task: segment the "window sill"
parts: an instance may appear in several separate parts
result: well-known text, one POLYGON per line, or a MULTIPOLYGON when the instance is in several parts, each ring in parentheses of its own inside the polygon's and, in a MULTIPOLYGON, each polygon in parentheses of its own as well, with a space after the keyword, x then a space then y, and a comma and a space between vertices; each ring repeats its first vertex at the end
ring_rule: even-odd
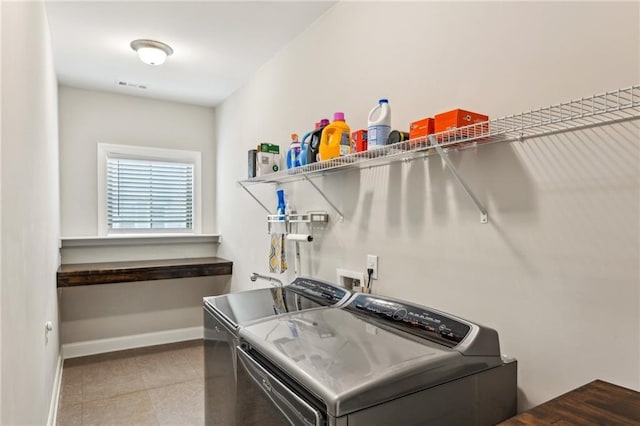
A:
POLYGON ((203 243, 220 243, 221 239, 221 234, 202 234, 194 235, 190 234, 180 235, 172 234, 136 235, 130 234, 124 235, 101 236, 93 237, 60 237, 60 248, 81 247, 131 246, 132 245, 156 245, 177 244, 194 243, 198 244, 203 243))

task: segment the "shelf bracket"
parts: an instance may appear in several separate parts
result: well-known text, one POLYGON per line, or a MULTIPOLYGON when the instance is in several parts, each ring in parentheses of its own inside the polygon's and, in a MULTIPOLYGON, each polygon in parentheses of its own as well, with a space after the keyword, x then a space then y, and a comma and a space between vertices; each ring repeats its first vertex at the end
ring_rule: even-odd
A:
POLYGON ((480 222, 484 224, 488 223, 488 214, 486 210, 480 202, 473 192, 459 174, 457 168, 453 164, 450 159, 448 155, 432 136, 430 139, 431 144, 436 150, 439 155, 445 163, 454 176, 457 181, 474 203, 480 211, 481 215, 480 218, 480 222))
POLYGON ((240 186, 265 210, 268 214, 269 214, 273 213, 256 197, 242 182, 239 182, 240 186))
POLYGON ((316 190, 324 199, 336 212, 338 215, 339 221, 342 222, 344 221, 344 217, 341 211, 328 199, 320 188, 312 181, 311 181, 307 175, 302 175, 304 179, 316 189, 316 190))

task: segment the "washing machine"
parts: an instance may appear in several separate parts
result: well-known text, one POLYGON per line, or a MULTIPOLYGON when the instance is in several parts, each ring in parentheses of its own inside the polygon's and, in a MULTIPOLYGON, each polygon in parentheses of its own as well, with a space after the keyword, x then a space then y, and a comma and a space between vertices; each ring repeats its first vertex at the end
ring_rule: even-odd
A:
POLYGON ((291 313, 248 325, 239 330, 240 342, 237 353, 237 423, 246 426, 307 425, 311 426, 440 425, 493 425, 516 414, 517 404, 517 361, 501 356, 498 333, 490 328, 434 309, 400 300, 365 294, 356 294, 341 308, 314 309, 291 313))
POLYGON ((219 296, 207 297, 203 299, 204 319, 205 394, 205 424, 231 426, 236 425, 236 348, 238 344, 238 332, 243 326, 259 320, 289 313, 344 304, 352 294, 348 290, 325 281, 304 277, 298 277, 288 285, 227 294, 219 296))

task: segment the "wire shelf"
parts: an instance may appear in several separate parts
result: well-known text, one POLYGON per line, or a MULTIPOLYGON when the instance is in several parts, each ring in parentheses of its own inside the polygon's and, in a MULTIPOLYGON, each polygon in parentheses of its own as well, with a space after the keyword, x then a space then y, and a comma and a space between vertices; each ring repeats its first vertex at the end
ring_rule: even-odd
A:
POLYGON ((384 146, 377 149, 348 155, 241 181, 242 186, 259 183, 282 183, 304 179, 311 176, 324 174, 349 168, 360 168, 437 154, 437 148, 441 148, 445 151, 461 149, 497 142, 522 141, 526 139, 640 118, 640 84, 629 87, 521 113, 507 116, 468 126, 450 130, 419 138, 384 146))

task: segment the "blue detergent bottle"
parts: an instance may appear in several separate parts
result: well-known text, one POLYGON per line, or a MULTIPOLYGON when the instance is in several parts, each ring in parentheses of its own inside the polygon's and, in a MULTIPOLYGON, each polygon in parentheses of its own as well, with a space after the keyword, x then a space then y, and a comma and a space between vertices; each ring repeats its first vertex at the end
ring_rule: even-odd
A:
POLYGON ((313 132, 307 132, 303 137, 301 142, 301 146, 299 158, 300 165, 303 166, 307 164, 308 158, 309 143, 309 139, 312 133, 313 132))
POLYGON ((291 133, 291 142, 289 150, 287 151, 286 164, 287 169, 291 169, 300 166, 300 159, 301 145, 298 139, 298 135, 295 133, 291 133))

